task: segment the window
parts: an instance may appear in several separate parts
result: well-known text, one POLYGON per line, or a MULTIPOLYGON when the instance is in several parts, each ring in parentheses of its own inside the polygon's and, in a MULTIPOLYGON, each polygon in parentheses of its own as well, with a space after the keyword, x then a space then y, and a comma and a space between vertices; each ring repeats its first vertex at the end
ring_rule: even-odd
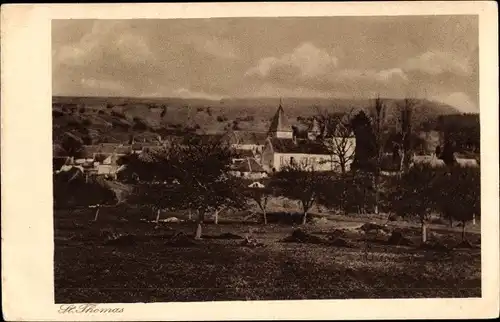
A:
POLYGON ((290 157, 290 165, 294 165, 295 161, 294 157, 290 157))

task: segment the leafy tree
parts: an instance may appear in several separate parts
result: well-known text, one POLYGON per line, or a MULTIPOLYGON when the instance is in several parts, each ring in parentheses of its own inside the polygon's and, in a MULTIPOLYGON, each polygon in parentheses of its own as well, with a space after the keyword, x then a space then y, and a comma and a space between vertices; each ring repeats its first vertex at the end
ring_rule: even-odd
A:
POLYGON ((53 182, 54 206, 57 207, 74 207, 91 206, 96 208, 95 221, 97 220, 101 206, 106 204, 111 205, 117 202, 116 194, 112 190, 108 188, 102 180, 95 178, 86 179, 81 171, 74 167, 73 169, 66 172, 62 172, 54 175, 53 182))
POLYGON ((356 144, 354 158, 352 168, 356 170, 367 171, 374 171, 374 163, 373 161, 376 156, 376 141, 370 118, 366 114, 364 111, 360 111, 351 119, 351 127, 354 132, 356 140, 356 144))
POLYGON ((232 177, 228 175, 233 154, 233 152, 228 144, 224 141, 222 136, 216 136, 205 139, 194 136, 184 145, 178 145, 173 149, 170 163, 176 174, 177 178, 180 183, 179 187, 183 190, 183 194, 189 202, 198 212, 197 229, 196 228, 195 238, 201 238, 202 223, 206 212, 212 209, 216 211, 222 207, 243 208, 246 200, 240 192, 241 190, 238 182, 232 177))
POLYGON ((408 172, 404 173, 392 191, 391 198, 397 214, 403 217, 410 216, 415 216, 419 218, 421 225, 422 242, 427 242, 427 225, 431 212, 438 209, 439 192, 437 188, 442 177, 442 171, 425 166, 418 165, 411 168, 408 172))
POLYGON ((277 192, 283 196, 293 199, 298 200, 303 210, 303 217, 302 224, 305 224, 307 220, 307 213, 317 200, 323 187, 322 180, 324 179, 324 175, 314 170, 314 167, 306 162, 297 162, 283 167, 280 172, 277 172, 273 181, 273 186, 277 188, 277 192))
POLYGON ((138 194, 148 200, 150 205, 170 206, 179 209, 193 208, 198 214, 195 238, 201 238, 202 226, 205 216, 208 211, 220 212, 223 207, 242 208, 245 204, 245 199, 238 183, 235 179, 227 175, 232 157, 232 152, 229 145, 225 144, 221 136, 216 136, 206 139, 199 136, 190 136, 181 144, 173 142, 167 150, 156 152, 148 156, 132 156, 127 165, 131 173, 137 173, 142 182, 158 182, 158 185, 142 185, 143 191, 138 194), (172 199, 166 196, 175 196, 175 202, 171 203, 172 199))
POLYGON ((317 201, 319 205, 320 204, 330 209, 341 209, 346 215, 348 212, 348 207, 346 201, 347 201, 349 186, 352 183, 346 175, 339 175, 335 174, 327 177, 321 182, 320 191, 317 201))
POLYGON ((128 201, 132 204, 137 204, 143 206, 145 206, 150 209, 153 215, 156 213, 156 222, 158 223, 161 211, 167 209, 172 210, 182 208, 182 196, 172 183, 158 182, 142 182, 137 185, 128 201))
POLYGON ((462 223, 462 240, 465 241, 465 230, 467 222, 471 221, 476 216, 480 216, 480 172, 479 168, 464 168, 457 166, 452 168, 443 176, 443 180, 440 186, 441 194, 439 200, 440 206, 445 215, 450 221, 455 220, 462 223))
POLYGON ((247 187, 245 191, 245 195, 256 203, 261 210, 263 215, 263 221, 266 226, 267 224, 267 204, 269 199, 272 195, 273 191, 272 187, 268 184, 264 184, 264 187, 261 188, 257 187, 253 188, 247 187))

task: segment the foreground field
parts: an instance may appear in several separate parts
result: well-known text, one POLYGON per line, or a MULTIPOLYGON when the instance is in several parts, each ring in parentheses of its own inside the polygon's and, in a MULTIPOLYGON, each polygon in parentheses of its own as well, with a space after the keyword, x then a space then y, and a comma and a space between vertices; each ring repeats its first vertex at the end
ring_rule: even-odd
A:
POLYGON ((385 231, 364 233, 359 222, 343 220, 314 220, 303 228, 306 232, 324 242, 283 242, 294 230, 291 224, 274 222, 266 226, 255 222, 222 221, 219 225, 208 223, 204 225, 203 240, 195 241, 191 239, 195 224, 187 221, 157 224, 140 220, 129 214, 107 216, 103 214, 97 222, 91 222, 94 213, 89 210, 55 212, 55 303, 96 302, 144 302, 235 300, 324 299, 444 297, 481 297, 480 234, 468 232, 468 239, 475 247, 457 248, 461 238, 458 231, 434 228, 429 238, 442 246, 424 250, 418 246, 419 234, 418 229, 409 225, 399 229, 396 223, 385 231), (390 231, 399 230, 413 244, 409 246, 392 245, 387 241, 390 231), (340 236, 345 245, 337 246, 332 242, 332 235, 340 236), (243 238, 248 235, 258 243, 248 245, 243 238))

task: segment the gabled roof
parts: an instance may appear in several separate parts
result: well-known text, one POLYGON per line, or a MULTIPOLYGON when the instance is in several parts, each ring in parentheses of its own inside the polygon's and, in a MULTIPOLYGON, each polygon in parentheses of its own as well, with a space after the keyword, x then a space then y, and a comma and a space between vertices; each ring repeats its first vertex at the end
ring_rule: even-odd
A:
POLYGON ((101 143, 103 144, 95 145, 85 145, 83 148, 83 153, 86 158, 91 158, 96 154, 109 155, 115 153, 120 155, 121 154, 127 154, 131 152, 131 146, 129 145, 110 144, 106 143, 101 143))
POLYGON ((236 163, 232 166, 232 170, 234 171, 247 172, 265 172, 265 171, 259 163, 253 158, 245 158, 244 160, 236 163))
POLYGON ((308 132, 317 133, 321 133, 321 131, 319 123, 317 119, 315 118, 313 118, 313 120, 309 127, 308 128, 308 132))
POLYGON ((276 113, 273 118, 272 118, 270 127, 268 133, 281 132, 291 132, 292 130, 290 125, 284 113, 283 106, 282 108, 281 102, 276 113))
POLYGON ((444 161, 440 159, 433 155, 414 155, 412 159, 413 164, 425 164, 434 167, 444 167, 445 165, 444 161))
POLYGON ((269 139, 275 153, 284 153, 305 154, 330 155, 328 148, 322 143, 318 141, 313 141, 307 140, 297 139, 295 143, 293 139, 277 138, 271 138, 269 139))
POLYGON ((235 157, 243 158, 250 157, 250 158, 254 156, 253 152, 248 150, 238 149, 236 149, 235 152, 235 157))
POLYGON ((264 144, 267 137, 267 133, 261 132, 238 131, 232 131, 230 139, 232 144, 238 144, 242 145, 245 144, 262 145, 264 144))

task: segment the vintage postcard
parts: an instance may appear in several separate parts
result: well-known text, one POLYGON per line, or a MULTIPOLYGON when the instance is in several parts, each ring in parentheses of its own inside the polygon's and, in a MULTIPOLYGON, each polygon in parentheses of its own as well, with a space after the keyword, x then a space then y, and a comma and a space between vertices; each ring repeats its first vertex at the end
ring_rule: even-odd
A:
POLYGON ((499 310, 498 103, 498 22, 496 2, 448 2, 250 3, 8 5, 1 8, 2 208, 2 295, 4 320, 92 321, 330 319, 455 318, 459 319, 497 317, 499 310))

